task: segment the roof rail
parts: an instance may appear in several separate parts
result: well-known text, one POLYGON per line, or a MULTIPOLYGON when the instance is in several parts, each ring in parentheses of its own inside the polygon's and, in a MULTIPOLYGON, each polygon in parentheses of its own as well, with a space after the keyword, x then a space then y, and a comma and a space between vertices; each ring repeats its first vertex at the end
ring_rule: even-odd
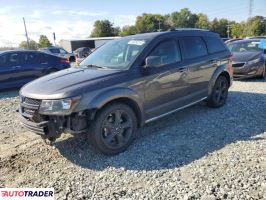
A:
POLYGON ((192 28, 172 28, 167 31, 193 31, 191 30, 196 31, 210 31, 206 29, 192 28))

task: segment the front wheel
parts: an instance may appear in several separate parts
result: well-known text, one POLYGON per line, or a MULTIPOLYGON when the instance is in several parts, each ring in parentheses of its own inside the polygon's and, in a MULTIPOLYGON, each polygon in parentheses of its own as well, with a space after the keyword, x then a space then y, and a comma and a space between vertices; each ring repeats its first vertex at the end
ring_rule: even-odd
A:
POLYGON ((226 77, 224 76, 219 76, 216 81, 214 87, 213 87, 211 95, 209 96, 207 101, 209 106, 214 107, 219 107, 223 106, 226 102, 226 101, 228 94, 229 84, 226 77))
POLYGON ((96 118, 92 123, 90 127, 89 134, 89 141, 94 148, 104 154, 108 155, 112 155, 120 153, 127 149, 127 148, 133 141, 136 135, 137 127, 137 121, 136 116, 132 109, 128 106, 124 104, 119 103, 115 103, 107 106, 101 110, 96 114, 96 118))

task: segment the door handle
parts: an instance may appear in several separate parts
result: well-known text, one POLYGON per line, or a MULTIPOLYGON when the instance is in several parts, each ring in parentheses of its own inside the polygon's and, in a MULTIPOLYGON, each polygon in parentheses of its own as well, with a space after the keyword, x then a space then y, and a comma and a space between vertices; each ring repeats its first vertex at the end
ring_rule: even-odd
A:
POLYGON ((16 69, 21 68, 21 66, 12 66, 12 69, 16 69))

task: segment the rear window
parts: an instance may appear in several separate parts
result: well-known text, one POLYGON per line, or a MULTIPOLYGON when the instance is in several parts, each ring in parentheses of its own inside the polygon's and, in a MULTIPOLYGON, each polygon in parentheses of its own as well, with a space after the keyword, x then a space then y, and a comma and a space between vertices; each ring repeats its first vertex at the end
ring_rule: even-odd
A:
POLYGON ((58 53, 59 55, 60 51, 59 49, 50 49, 50 52, 53 53, 58 53))
POLYGON ((206 45, 202 38, 200 37, 194 36, 196 37, 191 36, 193 37, 185 37, 180 40, 182 46, 184 51, 184 58, 187 59, 191 59, 207 55, 208 54, 207 50, 206 45))
POLYGON ((219 52, 224 51, 226 50, 224 45, 223 45, 222 41, 215 37, 204 37, 204 38, 206 42, 209 53, 215 53, 219 52))

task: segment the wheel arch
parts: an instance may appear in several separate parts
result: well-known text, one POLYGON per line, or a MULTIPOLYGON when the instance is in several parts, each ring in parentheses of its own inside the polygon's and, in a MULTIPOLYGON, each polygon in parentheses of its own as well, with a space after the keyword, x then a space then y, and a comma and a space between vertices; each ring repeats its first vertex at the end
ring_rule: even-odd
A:
POLYGON ((222 65, 218 67, 217 68, 213 74, 211 79, 209 83, 208 90, 208 98, 211 95, 213 87, 214 87, 215 83, 218 78, 218 77, 223 76, 225 76, 228 82, 229 86, 232 84, 232 78, 231 78, 229 73, 226 68, 226 66, 222 65))
POLYGON ((138 124, 138 127, 141 127, 144 123, 144 114, 143 109, 142 102, 137 94, 133 91, 129 89, 125 88, 121 88, 117 89, 103 92, 95 97, 90 103, 88 106, 89 110, 93 110, 94 112, 92 119, 96 116, 98 111, 103 108, 111 104, 112 103, 116 103, 116 102, 125 104, 129 106, 133 111, 136 115, 137 120, 138 124))

